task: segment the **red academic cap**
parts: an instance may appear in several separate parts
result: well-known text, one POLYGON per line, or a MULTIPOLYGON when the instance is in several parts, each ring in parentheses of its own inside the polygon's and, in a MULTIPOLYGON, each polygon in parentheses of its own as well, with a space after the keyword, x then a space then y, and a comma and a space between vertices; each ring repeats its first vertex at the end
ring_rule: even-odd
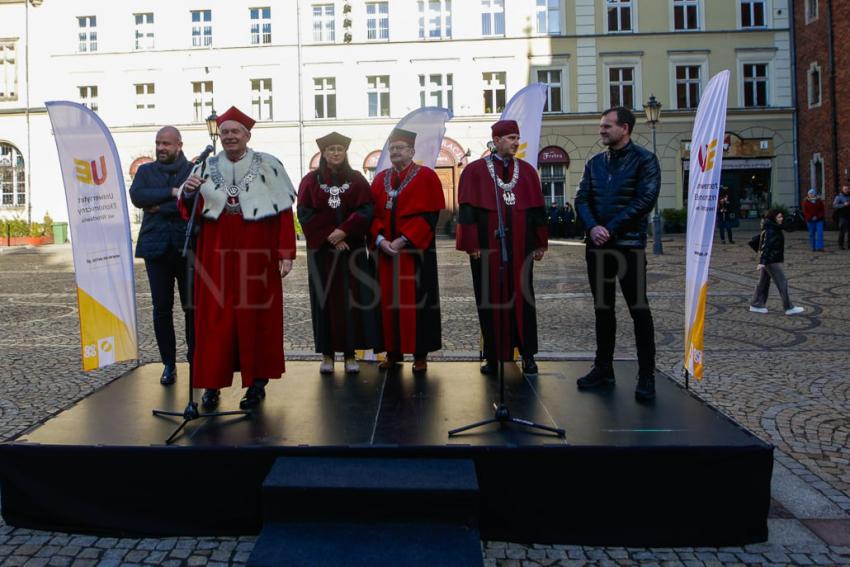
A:
POLYGON ((389 143, 400 141, 404 142, 411 146, 415 146, 416 133, 398 128, 395 128, 391 133, 388 140, 389 143))
POLYGON ((341 145, 347 150, 349 147, 351 139, 343 135, 336 132, 333 132, 323 137, 317 139, 316 142, 321 152, 324 152, 327 147, 333 145, 341 145))
POLYGON ((500 137, 512 134, 520 134, 518 123, 514 120, 499 120, 491 126, 491 132, 493 137, 500 137))
POLYGON ((242 112, 234 106, 231 106, 228 110, 218 117, 216 121, 219 127, 226 121, 232 120, 238 122, 244 126, 250 131, 256 122, 249 116, 242 112))

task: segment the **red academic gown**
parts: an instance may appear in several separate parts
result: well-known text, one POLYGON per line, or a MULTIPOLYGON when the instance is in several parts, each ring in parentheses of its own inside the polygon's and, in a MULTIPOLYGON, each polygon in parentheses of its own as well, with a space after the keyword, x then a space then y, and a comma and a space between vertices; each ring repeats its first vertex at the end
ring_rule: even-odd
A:
POLYGON ((384 345, 387 352, 422 356, 441 348, 441 321, 435 241, 435 228, 439 211, 446 207, 440 179, 432 169, 412 164, 399 173, 392 168, 381 172, 373 180, 371 189, 375 204, 375 215, 372 223, 370 245, 374 246, 378 234, 392 241, 403 235, 410 242, 395 258, 378 251, 378 270, 380 286, 384 345), (387 208, 388 196, 384 180, 389 174, 391 189, 400 190, 391 208, 387 208))
MULTIPOLYGON (((279 259, 295 259, 295 234, 292 210, 288 209, 272 216, 253 221, 245 221, 241 214, 222 213, 217 220, 203 218, 200 213, 203 209, 203 198, 200 194, 195 220, 201 227, 197 238, 194 282, 195 330, 196 341, 193 362, 194 387, 216 389, 231 386, 234 372, 240 371, 243 387, 250 387, 255 380, 280 378, 285 369, 283 345, 283 289, 279 269, 279 259)), ((182 215, 188 220, 192 202, 181 199, 177 202, 182 215)))
MULTIPOLYGON (((340 205, 334 208, 329 205, 329 194, 320 188, 319 170, 306 174, 299 187, 297 214, 306 238, 311 310, 316 353, 331 354, 336 352, 351 353, 358 349, 381 350, 380 306, 374 259, 368 252, 366 241, 374 211, 374 203, 368 181, 359 172, 351 171, 348 189, 339 195, 340 205), (337 227, 345 232, 349 250, 336 250, 326 239, 337 227)), ((328 174, 323 181, 328 187, 342 185, 343 181, 332 181, 328 174)))
MULTIPOLYGON (((500 245, 494 234, 498 226, 497 199, 493 180, 488 170, 485 159, 479 159, 468 165, 463 171, 459 185, 459 210, 456 237, 456 249, 466 252, 481 251, 481 259, 470 259, 475 294, 484 346, 485 357, 489 360, 512 360, 514 347, 518 348, 523 356, 531 356, 538 351, 536 308, 533 285, 533 250, 546 249, 548 245, 548 221, 539 177, 533 167, 523 160, 516 160, 520 168, 519 180, 513 190, 517 200, 514 205, 506 206, 502 196, 502 190, 498 188, 498 202, 507 232, 507 247, 508 259, 505 271, 505 290, 499 284, 499 268, 502 263, 500 245), (497 345, 497 328, 501 329, 500 350, 497 345), (501 305, 509 305, 508 309, 493 308, 501 305)), ((512 161, 506 172, 501 160, 497 158, 494 165, 495 173, 505 182, 510 181, 514 166, 512 161)))

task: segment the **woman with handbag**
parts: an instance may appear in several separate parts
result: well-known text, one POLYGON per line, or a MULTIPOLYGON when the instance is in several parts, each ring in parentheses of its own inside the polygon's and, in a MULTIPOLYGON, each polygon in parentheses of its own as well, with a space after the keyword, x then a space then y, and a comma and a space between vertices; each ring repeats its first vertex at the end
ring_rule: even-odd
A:
POLYGON ((768 309, 765 306, 768 295, 771 279, 773 279, 782 299, 785 315, 795 315, 803 312, 805 308, 792 305, 789 294, 787 280, 783 268, 784 256, 783 213, 776 209, 769 209, 765 214, 761 224, 761 230, 758 249, 759 261, 757 267, 760 277, 751 300, 749 310, 756 313, 767 313, 768 309))

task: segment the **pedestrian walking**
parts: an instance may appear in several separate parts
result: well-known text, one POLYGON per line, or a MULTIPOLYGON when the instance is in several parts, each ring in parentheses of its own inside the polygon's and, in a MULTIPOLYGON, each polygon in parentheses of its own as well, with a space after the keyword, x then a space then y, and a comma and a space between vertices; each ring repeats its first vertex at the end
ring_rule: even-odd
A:
MULTIPOLYGON (((840 249, 845 250, 845 239, 850 231, 850 185, 843 185, 841 189, 841 193, 836 196, 833 202, 833 208, 836 212, 838 219, 838 226, 839 230, 838 243, 840 249)), ((850 246, 850 240, 846 243, 850 246)))
POLYGON ((805 308, 792 305, 789 294, 787 280, 783 268, 784 256, 783 213, 777 209, 772 208, 766 212, 762 221, 759 243, 759 259, 757 267, 760 276, 751 301, 749 311, 757 313, 768 313, 766 305, 771 279, 773 280, 781 296, 786 315, 795 315, 803 312, 805 308))
POLYGON ((723 188, 720 193, 717 208, 717 226, 722 244, 726 244, 726 237, 728 234, 728 239, 731 244, 734 244, 732 230, 732 225, 734 216, 731 207, 731 203, 727 188, 723 188))
POLYGON ((824 227, 825 207, 823 201, 819 196, 816 189, 813 188, 808 191, 807 198, 803 203, 803 215, 807 225, 810 244, 812 251, 824 251, 823 233, 824 227))

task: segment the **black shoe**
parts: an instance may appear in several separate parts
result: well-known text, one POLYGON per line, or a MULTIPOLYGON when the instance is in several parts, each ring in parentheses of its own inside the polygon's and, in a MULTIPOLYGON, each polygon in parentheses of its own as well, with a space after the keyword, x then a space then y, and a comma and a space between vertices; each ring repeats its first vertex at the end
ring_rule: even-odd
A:
POLYGON ((485 364, 480 367, 481 374, 488 375, 496 375, 498 372, 498 362, 494 360, 487 360, 485 364))
POLYGON ((165 386, 171 385, 175 383, 177 375, 176 365, 172 364, 165 364, 160 380, 160 383, 165 386))
POLYGON ((730 244, 735 244, 735 241, 731 239, 729 241, 730 244))
POLYGON ((241 409, 249 409, 258 405, 265 397, 265 384, 258 381, 256 381, 253 385, 248 388, 244 396, 240 401, 239 405, 241 409))
POLYGON ((581 389, 591 389, 612 386, 615 384, 615 375, 611 366, 600 366, 594 365, 589 373, 577 380, 577 386, 581 389))
POLYGON ((635 398, 640 401, 646 401, 654 399, 656 395, 655 388, 655 378, 654 374, 638 375, 638 383, 635 392, 635 398))
POLYGON ((538 375, 538 367, 535 361, 533 355, 528 357, 524 357, 522 361, 522 373, 525 375, 538 375))
POLYGON ((210 410, 215 408, 218 406, 220 399, 220 391, 217 389, 205 389, 202 398, 202 405, 204 409, 210 410))

